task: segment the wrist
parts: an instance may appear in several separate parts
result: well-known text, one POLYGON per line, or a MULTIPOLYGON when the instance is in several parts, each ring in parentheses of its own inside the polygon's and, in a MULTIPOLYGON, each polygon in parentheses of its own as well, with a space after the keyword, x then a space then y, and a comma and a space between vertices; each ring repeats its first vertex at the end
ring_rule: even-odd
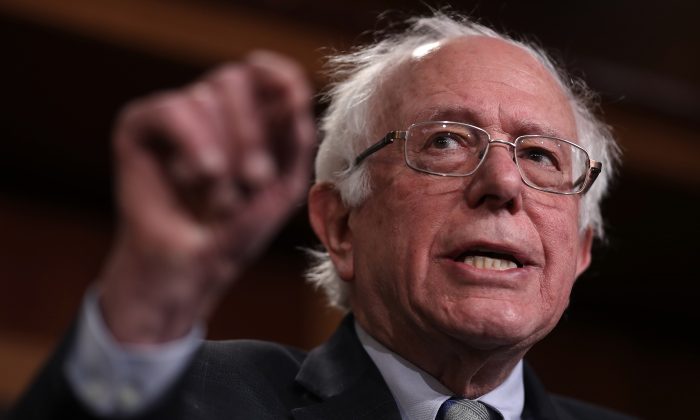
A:
POLYGON ((192 255, 185 255, 179 258, 159 253, 146 254, 127 244, 123 241, 119 241, 109 261, 98 285, 99 306, 107 327, 118 342, 132 344, 159 344, 180 338, 192 330, 193 326, 199 323, 204 323, 218 300, 223 284, 228 283, 235 270, 232 264, 214 269, 215 265, 210 262, 206 264, 206 258, 192 255))

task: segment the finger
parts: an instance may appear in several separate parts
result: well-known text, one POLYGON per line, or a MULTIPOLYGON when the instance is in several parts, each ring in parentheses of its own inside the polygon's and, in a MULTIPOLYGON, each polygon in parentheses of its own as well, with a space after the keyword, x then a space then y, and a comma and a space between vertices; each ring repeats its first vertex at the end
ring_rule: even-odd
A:
POLYGON ((310 109, 312 95, 312 91, 302 68, 298 63, 282 55, 273 52, 260 50, 249 54, 246 61, 254 71, 253 76, 259 89, 259 93, 267 93, 277 100, 282 100, 287 107, 297 111, 306 111, 310 109))
POLYGON ((206 77, 191 86, 186 93, 201 110, 201 121, 206 123, 211 133, 211 141, 215 144, 219 154, 226 162, 226 169, 225 176, 215 178, 217 182, 212 182, 207 191, 209 195, 210 211, 209 215, 211 219, 218 219, 230 217, 237 207, 243 204, 241 199, 244 195, 240 194, 240 190, 232 181, 236 176, 234 172, 236 165, 234 152, 237 139, 228 130, 227 116, 219 98, 220 94, 206 77))
POLYGON ((243 189, 248 191, 260 188, 276 177, 276 168, 270 155, 269 144, 267 140, 268 131, 261 117, 259 106, 254 95, 254 89, 249 70, 246 66, 228 66, 217 71, 208 79, 208 83, 216 93, 216 97, 219 102, 227 143, 229 158, 233 163, 232 173, 238 186, 243 189))
POLYGON ((115 144, 117 156, 148 152, 160 160, 165 159, 170 164, 177 166, 173 170, 184 179, 195 177, 199 174, 219 174, 226 169, 225 159, 215 141, 216 136, 212 129, 211 118, 205 115, 191 100, 187 95, 180 93, 163 93, 128 106, 120 117, 118 124, 119 135, 115 144))
POLYGON ((315 141, 315 132, 311 110, 311 90, 300 68, 289 60, 273 54, 255 53, 248 60, 248 87, 254 96, 246 101, 255 105, 256 115, 266 137, 261 139, 262 148, 272 157, 277 168, 276 177, 269 183, 252 191, 236 216, 225 223, 214 232, 222 243, 228 243, 229 256, 236 260, 245 260, 260 250, 270 237, 298 206, 309 184, 311 158, 315 141), (238 240, 232 243, 226 239, 234 235, 238 240))
POLYGON ((116 144, 118 160, 125 162, 138 158, 142 162, 144 157, 161 170, 161 176, 164 190, 170 189, 169 205, 176 206, 175 198, 189 211, 201 216, 208 212, 210 207, 209 199, 211 187, 228 178, 225 155, 216 141, 215 123, 210 113, 194 102, 190 96, 184 93, 169 93, 156 96, 128 108, 120 124, 120 130, 116 144))
POLYGON ((315 141, 315 129, 311 109, 312 91, 300 66, 294 62, 278 54, 267 52, 257 52, 249 55, 248 62, 251 68, 251 75, 256 87, 257 100, 271 131, 272 149, 282 177, 287 185, 287 191, 295 195, 307 189, 315 141))
POLYGON ((219 225, 220 228, 212 232, 216 236, 219 243, 224 244, 222 248, 226 250, 227 255, 235 261, 245 261, 256 256, 289 217, 293 213, 301 208, 301 202, 298 196, 293 197, 285 183, 279 182, 256 192, 247 203, 245 207, 238 213, 236 218, 232 218, 219 225), (234 243, 227 239, 234 235, 237 239, 234 243))

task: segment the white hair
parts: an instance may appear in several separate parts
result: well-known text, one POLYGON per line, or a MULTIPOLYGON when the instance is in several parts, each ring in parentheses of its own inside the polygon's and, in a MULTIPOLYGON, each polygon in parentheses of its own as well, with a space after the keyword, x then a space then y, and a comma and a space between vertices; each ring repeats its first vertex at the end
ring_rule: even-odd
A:
MULTIPOLYGON (((423 45, 468 36, 482 36, 499 39, 521 48, 532 56, 549 71, 568 97, 575 116, 578 143, 589 152, 591 158, 604 163, 603 170, 590 190, 583 196, 579 219, 581 231, 591 228, 597 237, 603 238, 604 232, 600 206, 619 161, 619 150, 608 126, 594 115, 595 96, 582 81, 567 76, 542 49, 531 43, 514 39, 462 16, 437 12, 433 16, 408 19, 408 29, 400 33, 387 36, 373 44, 359 48, 350 53, 329 57, 329 72, 332 82, 324 98, 330 103, 320 122, 323 139, 315 160, 316 182, 333 183, 347 206, 356 207, 371 194, 371 182, 365 164, 353 169, 354 158, 375 140, 371 137, 377 113, 372 104, 372 100, 389 71, 410 59, 415 49, 423 45)), ((340 279, 327 251, 311 251, 312 265, 306 274, 307 280, 315 286, 323 289, 331 305, 345 310, 349 309, 347 284, 340 279)))

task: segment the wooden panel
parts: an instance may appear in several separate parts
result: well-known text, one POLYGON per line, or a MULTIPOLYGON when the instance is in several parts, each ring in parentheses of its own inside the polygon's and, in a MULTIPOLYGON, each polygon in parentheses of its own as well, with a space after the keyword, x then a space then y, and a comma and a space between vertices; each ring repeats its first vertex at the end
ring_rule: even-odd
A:
POLYGON ((607 122, 613 127, 623 152, 623 160, 626 167, 650 177, 677 183, 676 186, 687 187, 700 192, 700 144, 698 140, 697 129, 693 124, 668 118, 664 118, 652 113, 618 106, 608 105, 606 109, 607 122))
POLYGON ((53 0, 5 0, 0 3, 0 11, 8 15, 76 32, 99 39, 198 64, 210 65, 227 60, 238 59, 250 50, 262 48, 285 52, 300 61, 313 75, 317 75, 321 64, 321 47, 332 45, 341 46, 342 37, 336 34, 279 18, 272 18, 259 12, 227 6, 203 6, 193 3, 145 0, 69 0, 57 2, 53 0))
POLYGON ((24 333, 17 333, 0 330, 0 370, 2 374, 0 378, 0 408, 7 406, 18 397, 22 391, 27 387, 36 372, 48 356, 55 343, 45 337, 24 333))

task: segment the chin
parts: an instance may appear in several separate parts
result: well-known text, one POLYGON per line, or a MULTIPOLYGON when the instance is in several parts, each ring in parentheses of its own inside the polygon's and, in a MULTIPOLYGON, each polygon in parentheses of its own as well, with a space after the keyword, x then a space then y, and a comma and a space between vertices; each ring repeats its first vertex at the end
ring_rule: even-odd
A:
POLYGON ((527 349, 546 336, 555 326, 557 322, 549 322, 541 318, 541 314, 526 310, 520 310, 509 305, 490 305, 486 307, 482 305, 462 305, 456 310, 450 311, 449 315, 444 321, 443 327, 445 332, 454 338, 467 344, 471 347, 481 350, 490 350, 500 348, 527 349))

